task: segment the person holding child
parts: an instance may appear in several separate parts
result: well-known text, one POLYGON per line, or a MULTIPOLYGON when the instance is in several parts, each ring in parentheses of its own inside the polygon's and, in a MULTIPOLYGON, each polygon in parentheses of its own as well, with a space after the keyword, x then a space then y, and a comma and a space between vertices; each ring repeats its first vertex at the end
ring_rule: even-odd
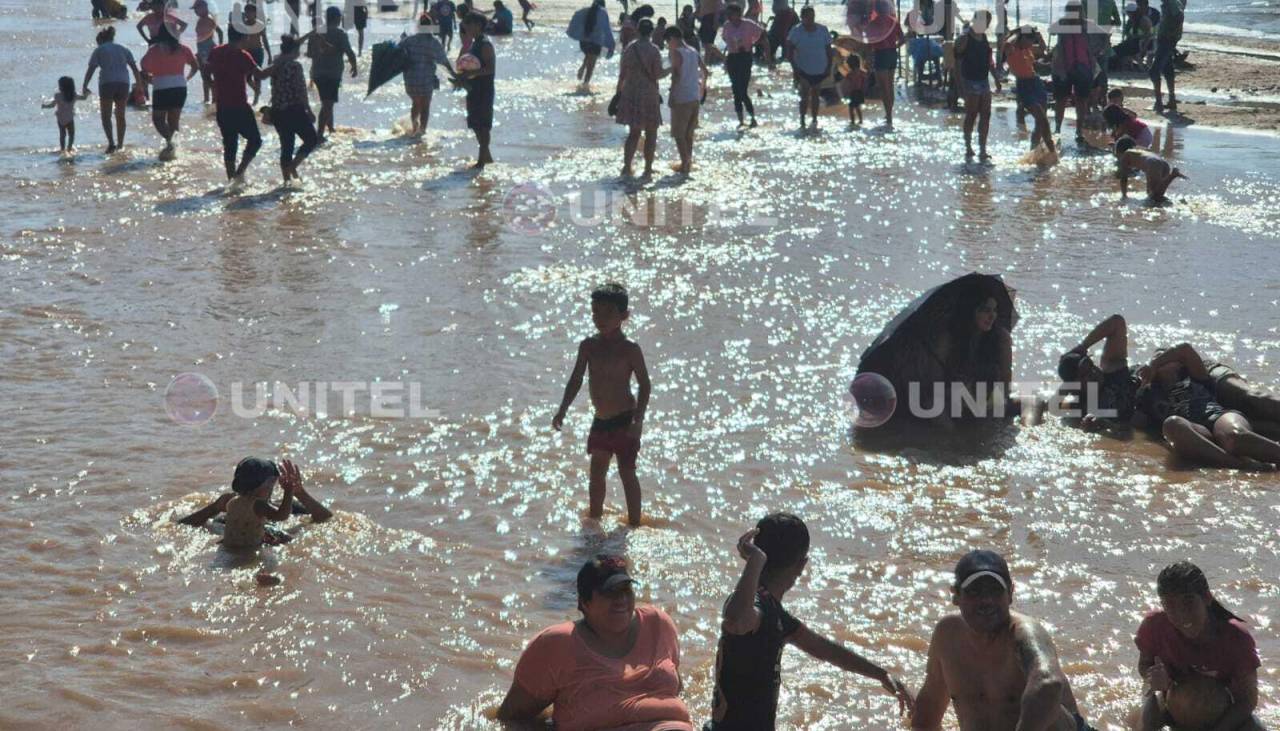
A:
POLYGON ((754 528, 739 539, 736 552, 747 562, 733 593, 724 604, 717 656, 712 718, 703 731, 764 731, 775 727, 781 679, 781 661, 784 648, 789 643, 809 655, 844 670, 873 679, 898 700, 900 714, 908 712, 915 702, 910 692, 902 682, 880 666, 840 644, 817 633, 789 613, 781 603, 783 596, 795 585, 807 565, 810 540, 808 529, 798 516, 776 512, 761 519, 754 528))
POLYGON ((269 529, 268 523, 286 520, 293 514, 295 497, 317 524, 332 519, 332 512, 312 497, 304 487, 301 471, 291 460, 285 460, 279 465, 272 461, 256 457, 247 457, 237 464, 231 486, 232 492, 223 494, 205 507, 179 520, 182 525, 201 526, 225 512, 225 527, 221 544, 229 550, 253 550, 265 545, 274 545, 287 542, 293 538, 289 534, 269 529), (283 490, 283 496, 279 505, 271 505, 270 498, 278 481, 283 490))
POLYGON ((651 389, 650 379, 640 346, 626 337, 621 328, 629 316, 629 295, 622 285, 610 282, 592 291, 592 319, 598 333, 581 341, 576 361, 560 406, 552 421, 554 430, 561 430, 567 411, 581 388, 584 375, 589 372, 589 390, 595 414, 587 444, 590 461, 590 518, 602 518, 608 466, 615 457, 626 498, 629 525, 639 526, 642 512, 641 489, 636 473, 636 464, 643 424, 651 389), (640 391, 634 397, 630 389, 633 375, 640 391))
POLYGON ((1264 727, 1254 714, 1258 701, 1258 670, 1261 665, 1254 640, 1243 620, 1225 608, 1212 594, 1203 571, 1187 560, 1164 567, 1156 580, 1161 609, 1145 616, 1134 639, 1139 651, 1138 670, 1144 682, 1144 698, 1141 709, 1141 731, 1153 731, 1164 728, 1207 728, 1235 731, 1262 731, 1264 727))

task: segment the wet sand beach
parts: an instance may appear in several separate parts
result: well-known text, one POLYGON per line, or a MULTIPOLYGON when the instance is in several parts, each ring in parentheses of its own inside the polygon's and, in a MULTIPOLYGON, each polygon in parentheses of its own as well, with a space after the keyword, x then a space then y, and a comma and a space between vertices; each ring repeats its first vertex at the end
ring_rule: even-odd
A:
MULTIPOLYGON (((127 151, 105 157, 93 99, 78 108, 78 158, 59 163, 52 113, 38 108, 63 73, 81 79, 94 32, 85 7, 0 1, 0 62, 11 71, 0 88, 0 171, 10 182, 0 200, 0 383, 4 384, 0 565, 0 728, 489 728, 522 647, 542 627, 576 616, 573 575, 597 551, 626 552, 644 600, 667 608, 680 630, 684 695, 697 723, 709 717, 718 610, 742 570, 734 541, 764 513, 784 509, 803 515, 814 537, 809 569, 787 601, 794 615, 896 670, 918 690, 931 627, 950 608, 950 568, 968 548, 992 547, 1010 558, 1017 608, 1048 621, 1084 712, 1098 729, 1125 729, 1141 690, 1133 632, 1156 603, 1155 573, 1181 557, 1201 565, 1222 601, 1249 620, 1261 654, 1259 718, 1280 724, 1276 598, 1280 593, 1278 476, 1181 466, 1147 435, 1120 442, 1070 429, 1059 421, 996 433, 977 448, 944 440, 872 450, 851 440, 844 395, 861 353, 895 312, 926 288, 971 270, 1001 274, 1016 289, 1021 321, 1013 334, 1016 379, 1048 386, 1060 354, 1113 311, 1128 317, 1134 354, 1186 340, 1270 390, 1280 389, 1280 138, 1193 126, 1162 131, 1161 147, 1186 173, 1163 208, 1120 199, 1111 156, 1066 148, 1060 165, 1043 170, 1018 164, 1028 144, 1007 109, 992 121, 992 167, 965 163, 959 116, 899 100, 895 133, 880 132, 878 103, 867 104, 868 129, 848 130, 842 106, 827 110, 820 135, 800 135, 788 76, 758 74, 760 129, 737 132, 727 78, 715 70, 689 180, 664 173, 676 153, 664 125, 654 181, 620 181, 623 130, 605 115, 618 58, 600 64, 595 95, 574 94, 578 49, 562 33, 573 3, 540 4, 535 31, 497 40, 496 166, 468 173, 475 151, 459 93, 437 92, 425 141, 395 136, 409 109, 399 80, 362 102, 370 44, 337 109, 339 132, 305 164, 301 189, 279 190, 271 131, 241 196, 224 193, 216 128, 190 96, 176 162, 161 165, 148 116, 131 111, 127 151), (589 290, 608 278, 627 284, 634 311, 625 330, 643 346, 655 387, 638 468, 648 517, 638 530, 625 528, 621 488, 612 473, 604 521, 586 520, 586 438, 592 413, 581 395, 559 435, 549 427, 579 340, 591 332, 589 290), (218 549, 216 535, 172 522, 227 487, 236 461, 249 454, 297 459, 311 491, 338 514, 325 526, 292 519, 293 543, 264 550, 282 585, 258 587, 259 562, 239 563, 218 549), (300 416, 282 407, 248 419, 232 412, 232 389, 279 382, 416 383, 432 417, 374 417, 363 394, 353 415, 300 416), (200 373, 219 389, 218 413, 200 426, 178 424, 166 412, 165 389, 182 373, 200 373)), ((899 729, 893 700, 875 686, 787 650, 779 727, 790 729, 899 729)), ((839 7, 823 5, 820 19, 839 29, 839 7)), ((118 29, 137 56, 132 20, 118 29)))

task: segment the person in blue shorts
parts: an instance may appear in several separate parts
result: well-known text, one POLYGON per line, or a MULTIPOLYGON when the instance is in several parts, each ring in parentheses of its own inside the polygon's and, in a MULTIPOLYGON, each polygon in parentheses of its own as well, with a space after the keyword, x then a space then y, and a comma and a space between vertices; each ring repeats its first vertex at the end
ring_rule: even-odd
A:
POLYGON ((1029 26, 1024 26, 1012 32, 1004 41, 1005 61, 1015 78, 1015 88, 1018 101, 1026 112, 1032 115, 1035 120, 1035 129, 1031 137, 1032 150, 1043 141, 1050 153, 1057 153, 1046 113, 1047 91, 1035 68, 1035 60, 1043 51, 1044 45, 1037 32, 1029 26))

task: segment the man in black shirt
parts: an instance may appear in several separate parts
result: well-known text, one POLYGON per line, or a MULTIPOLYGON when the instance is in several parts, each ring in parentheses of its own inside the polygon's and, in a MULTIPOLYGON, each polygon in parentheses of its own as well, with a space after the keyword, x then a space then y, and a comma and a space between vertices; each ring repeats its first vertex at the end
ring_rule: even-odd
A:
POLYGON ((884 689, 898 698, 900 714, 909 711, 914 698, 904 684, 875 663, 809 629, 785 610, 780 599, 795 583, 806 566, 809 543, 808 529, 797 516, 780 512, 761 519, 755 528, 741 537, 736 548, 747 563, 738 584, 724 606, 721 637, 716 662, 716 681, 712 717, 703 731, 764 731, 774 729, 781 678, 781 657, 784 646, 789 643, 816 658, 880 682, 884 689))

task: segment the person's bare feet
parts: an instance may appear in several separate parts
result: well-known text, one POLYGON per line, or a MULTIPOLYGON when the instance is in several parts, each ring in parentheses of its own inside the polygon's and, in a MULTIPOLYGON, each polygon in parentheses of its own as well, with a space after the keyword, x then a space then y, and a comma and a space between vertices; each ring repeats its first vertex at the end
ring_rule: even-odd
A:
POLYGON ((621 173, 621 177, 628 178, 635 176, 633 170, 630 166, 623 166, 621 173))

